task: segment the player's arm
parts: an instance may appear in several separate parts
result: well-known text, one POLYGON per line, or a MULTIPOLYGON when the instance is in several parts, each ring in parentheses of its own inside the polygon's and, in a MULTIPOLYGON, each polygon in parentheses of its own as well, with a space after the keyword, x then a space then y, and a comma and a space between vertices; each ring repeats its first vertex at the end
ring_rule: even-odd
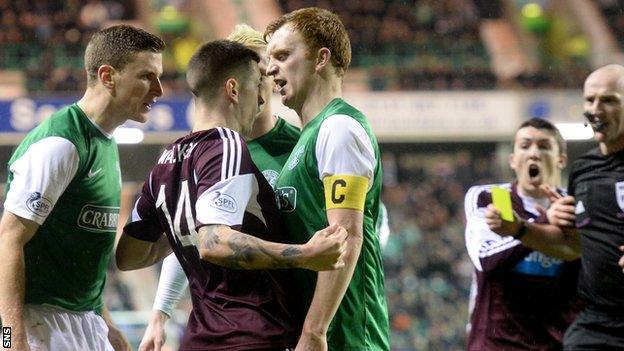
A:
POLYGON ((139 346, 139 351, 160 351, 162 346, 166 340, 165 324, 172 314, 182 295, 188 284, 186 276, 175 254, 171 254, 164 259, 161 271, 157 290, 150 319, 143 337, 139 346))
POLYGON ((29 350, 24 322, 25 274, 25 264, 24 247, 34 236, 40 225, 42 225, 55 204, 77 172, 79 159, 75 146, 66 139, 58 137, 49 137, 32 144, 24 154, 12 163, 9 170, 13 177, 8 190, 4 206, 5 210, 0 221, 0 256, 2 260, 0 267, 0 316, 3 326, 12 327, 13 347, 20 350, 29 350))
POLYGON ((371 140, 358 122, 347 116, 336 115, 326 119, 320 129, 315 152, 319 169, 319 178, 323 180, 327 221, 344 227, 348 233, 346 251, 344 257, 344 269, 337 271, 319 272, 312 301, 305 319, 301 337, 297 346, 298 349, 325 347, 327 330, 340 304, 353 276, 363 243, 364 205, 367 193, 373 180, 377 161, 371 140))
POLYGON ((115 351, 131 351, 132 349, 130 343, 113 321, 108 309, 105 305, 101 310, 101 315, 105 322, 108 328, 108 339, 110 343, 115 351))
POLYGON ((123 271, 140 269, 151 266, 164 258, 171 252, 171 248, 164 233, 154 242, 146 240, 142 240, 131 236, 124 232, 121 236, 116 251, 116 263, 118 268, 123 271))
POLYGON ((472 186, 465 195, 464 207, 466 220, 465 237, 465 242, 467 251, 472 262, 477 270, 486 273, 511 268, 523 259, 531 250, 519 241, 510 236, 501 236, 491 230, 486 221, 485 215, 487 206, 491 201, 490 190, 491 186, 472 186))
POLYGON ((514 222, 503 221, 500 217, 500 212, 490 204, 487 208, 485 216, 490 229, 502 236, 512 236, 531 249, 539 251, 552 257, 570 261, 580 258, 580 240, 574 227, 575 215, 574 198, 570 196, 562 196, 554 190, 544 186, 541 189, 551 202, 546 214, 550 224, 543 224, 531 223, 521 220, 517 215, 514 222))
POLYGON ((163 229, 158 222, 154 198, 151 193, 151 188, 150 184, 151 178, 151 174, 147 182, 144 183, 140 197, 136 202, 132 212, 131 221, 124 228, 115 253, 117 267, 121 270, 134 270, 150 266, 161 260, 171 252, 171 248, 163 229))
POLYGON ((342 226, 332 225, 317 232, 307 243, 300 245, 269 242, 235 230, 227 225, 208 225, 200 228, 198 249, 202 259, 225 267, 237 269, 262 269, 303 268, 318 271, 339 269, 343 267, 343 257, 347 244, 347 232, 342 226))
POLYGON ((342 267, 341 255, 344 250, 346 233, 342 227, 332 226, 319 231, 306 243, 302 245, 285 244, 266 241, 252 235, 248 235, 237 230, 242 224, 249 204, 256 199, 259 193, 259 185, 254 173, 255 167, 246 145, 239 135, 228 130, 223 130, 223 137, 227 142, 209 148, 196 150, 196 162, 198 198, 195 205, 196 225, 199 240, 198 248, 201 259, 226 267, 240 269, 269 269, 294 267, 318 270, 336 269, 342 267), (240 157, 235 158, 227 156, 234 150, 240 153, 240 157))
POLYGON ((502 236, 510 236, 521 241, 523 245, 530 248, 541 252, 549 256, 569 261, 574 260, 580 257, 580 243, 575 231, 570 233, 557 226, 550 224, 543 224, 531 223, 523 220, 516 216, 514 222, 503 221, 500 217, 500 211, 490 204, 486 210, 486 220, 491 230, 502 236))
POLYGON ((23 318, 24 312, 25 282, 25 270, 24 247, 37 231, 39 225, 32 221, 19 217, 8 211, 4 211, 0 224, 0 256, 3 262, 0 266, 0 318, 4 327, 12 327, 13 347, 20 350, 28 350, 25 327, 23 318))
POLYGON ((361 250, 363 243, 363 212, 359 210, 337 208, 327 210, 328 221, 344 226, 348 234, 347 239, 347 248, 343 258, 344 262, 344 268, 340 270, 336 271, 319 272, 312 302, 308 311, 305 321, 302 333, 312 338, 323 337, 326 335, 327 329, 337 310, 348 287, 354 272, 361 250))

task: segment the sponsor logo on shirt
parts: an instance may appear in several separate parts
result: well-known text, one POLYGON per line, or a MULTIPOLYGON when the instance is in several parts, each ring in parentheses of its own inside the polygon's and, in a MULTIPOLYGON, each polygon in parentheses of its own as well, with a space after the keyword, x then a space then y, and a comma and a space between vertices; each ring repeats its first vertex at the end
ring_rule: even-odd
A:
POLYGON ((276 197, 278 208, 281 212, 292 212, 296 209, 297 189, 293 187, 284 187, 276 189, 276 197))
POLYGON ((559 259, 553 258, 536 251, 534 251, 517 264, 514 270, 519 273, 529 275, 557 277, 562 271, 564 262, 559 259))
POLYGON ((52 205, 51 201, 46 198, 42 196, 40 192, 31 193, 26 202, 28 209, 34 214, 39 216, 44 217, 48 215, 52 209, 52 205))
POLYGON ((92 231, 105 232, 116 231, 119 219, 119 207, 98 206, 92 205, 84 205, 78 217, 78 227, 92 231))
POLYGON ((234 213, 237 211, 237 204, 235 200, 230 196, 217 191, 213 194, 213 199, 210 203, 214 208, 220 209, 227 212, 234 213))
POLYGON ((288 169, 291 170, 295 168, 299 162, 301 157, 305 150, 305 145, 303 145, 293 151, 290 157, 290 161, 288 163, 288 169))
POLYGON ((269 169, 266 170, 262 172, 262 173, 265 178, 268 182, 270 186, 274 189, 275 189, 275 185, 276 185, 279 174, 277 171, 269 169))

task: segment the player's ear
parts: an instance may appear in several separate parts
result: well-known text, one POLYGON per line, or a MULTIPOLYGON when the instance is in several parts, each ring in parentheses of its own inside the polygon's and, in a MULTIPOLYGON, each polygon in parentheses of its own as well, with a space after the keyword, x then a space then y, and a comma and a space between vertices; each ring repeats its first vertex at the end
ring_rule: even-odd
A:
POLYGON ((328 48, 324 47, 318 49, 316 53, 315 68, 316 72, 320 72, 331 64, 331 52, 328 48))
POLYGON ((234 78, 230 78, 226 80, 224 89, 225 87, 226 94, 228 101, 235 103, 238 103, 239 93, 238 89, 239 89, 237 80, 234 78))
POLYGON ((558 159, 557 162, 557 167, 560 169, 562 169, 566 167, 567 166, 568 158, 567 154, 563 153, 561 154, 560 154, 558 159))
POLYGON ((114 79, 113 79, 116 72, 116 71, 112 66, 108 65, 101 65, 98 69, 98 78, 101 83, 106 87, 109 89, 113 89, 115 85, 114 79))
POLYGON ((508 157, 508 162, 511 169, 516 170, 516 164, 515 157, 514 153, 510 153, 508 157))

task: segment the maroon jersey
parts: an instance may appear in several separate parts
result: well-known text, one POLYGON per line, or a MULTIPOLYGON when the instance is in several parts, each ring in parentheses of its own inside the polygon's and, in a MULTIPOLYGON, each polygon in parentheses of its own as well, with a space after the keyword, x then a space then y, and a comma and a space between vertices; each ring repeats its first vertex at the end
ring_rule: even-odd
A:
POLYGON ((132 222, 123 229, 127 234, 136 238, 153 242, 165 233, 188 278, 193 306, 180 350, 243 350, 294 347, 300 332, 302 317, 295 300, 299 294, 292 286, 289 270, 242 270, 230 269, 201 260, 196 246, 200 227, 212 224, 221 224, 268 241, 287 242, 288 238, 280 221, 272 188, 252 161, 246 145, 238 133, 223 127, 194 133, 179 139, 166 148, 143 187, 142 193, 133 210, 132 222))
MULTIPOLYGON (((567 328, 577 315, 580 307, 576 293, 576 283, 580 266, 579 261, 567 262, 553 258, 524 246, 520 241, 510 237, 502 237, 489 230, 484 217, 485 209, 492 201, 491 191, 492 185, 471 187, 466 196, 465 209, 467 222, 466 231, 466 244, 469 255, 475 267, 471 300, 471 318, 468 351, 507 350, 561 350, 563 335, 567 328)), ((543 223, 547 221, 545 217, 540 215, 536 206, 547 208, 549 204, 547 199, 536 199, 519 195, 515 184, 500 184, 511 191, 513 209, 522 218, 530 222, 543 223)))

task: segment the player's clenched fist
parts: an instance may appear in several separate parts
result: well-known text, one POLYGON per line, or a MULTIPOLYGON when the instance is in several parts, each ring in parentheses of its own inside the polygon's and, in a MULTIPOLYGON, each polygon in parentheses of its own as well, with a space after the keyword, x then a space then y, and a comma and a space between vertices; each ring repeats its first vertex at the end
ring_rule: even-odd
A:
POLYGON ((346 250, 347 244, 346 240, 348 233, 343 227, 336 224, 333 224, 315 233, 313 237, 303 246, 303 249, 309 251, 308 260, 307 258, 303 265, 305 268, 317 271, 341 269, 344 265, 344 254, 346 250))

